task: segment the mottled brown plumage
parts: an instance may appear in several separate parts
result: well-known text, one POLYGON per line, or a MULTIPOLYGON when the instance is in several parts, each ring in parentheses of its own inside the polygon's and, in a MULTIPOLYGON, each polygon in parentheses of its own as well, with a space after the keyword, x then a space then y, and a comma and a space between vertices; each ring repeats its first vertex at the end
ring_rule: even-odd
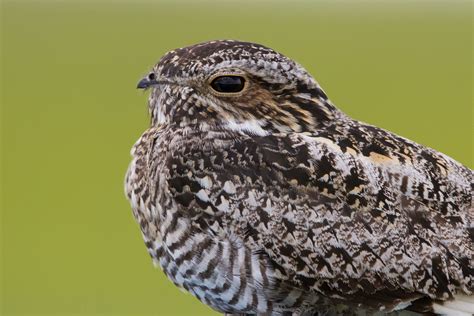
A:
POLYGON ((256 44, 234 41, 213 41, 175 50, 166 54, 140 84, 139 88, 151 88, 149 107, 152 119, 151 127, 142 135, 132 150, 133 159, 127 174, 126 191, 151 256, 173 282, 216 310, 225 313, 260 314, 344 314, 388 312, 405 309, 422 313, 462 310, 457 299, 471 300, 474 289, 474 212, 472 206, 473 172, 447 156, 381 129, 353 120, 337 109, 315 81, 300 65, 270 49, 256 44))

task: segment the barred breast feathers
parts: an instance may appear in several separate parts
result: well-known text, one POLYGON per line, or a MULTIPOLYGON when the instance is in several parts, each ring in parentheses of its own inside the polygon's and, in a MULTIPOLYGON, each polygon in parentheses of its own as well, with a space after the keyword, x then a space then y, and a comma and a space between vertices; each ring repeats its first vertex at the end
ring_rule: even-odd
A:
MULTIPOLYGON (((155 187, 155 192, 169 192, 168 199, 175 201, 172 207, 184 218, 191 218, 186 224, 216 240, 232 241, 236 244, 226 243, 230 250, 241 244, 251 251, 264 254, 257 257, 266 262, 248 263, 259 266, 271 264, 271 268, 266 271, 281 288, 305 288, 305 293, 294 294, 311 302, 320 298, 308 297, 308 293, 323 293, 328 296, 353 299, 355 304, 379 291, 388 297, 373 302, 373 308, 394 308, 400 301, 420 298, 420 293, 439 299, 449 299, 459 291, 471 294, 473 290, 472 263, 473 245, 469 235, 472 224, 472 214, 466 210, 470 207, 469 171, 463 166, 410 142, 401 150, 384 153, 369 151, 356 145, 346 146, 351 135, 333 137, 337 128, 332 126, 331 139, 324 130, 313 135, 283 134, 256 136, 249 130, 205 132, 189 127, 179 130, 162 127, 164 131, 146 134, 155 134, 153 142, 147 139, 139 143, 134 152, 143 154, 142 147, 152 143, 162 155, 149 151, 146 157, 136 158, 136 166, 154 156, 152 163, 162 166, 149 168, 167 179, 160 182, 164 187, 155 187), (437 169, 426 172, 424 156, 439 160, 437 169), (438 269, 441 273, 436 284, 429 284, 430 270, 438 269), (439 192, 430 183, 434 178, 439 185, 439 192), (167 166, 169 174, 157 170, 167 166), (401 296, 393 287, 406 291, 401 296), (455 187, 450 180, 457 179, 455 187)), ((152 240, 160 240, 158 224, 150 225, 166 218, 166 214, 159 214, 145 208, 138 216, 145 236, 152 240)), ((401 141, 397 137, 387 133, 383 141, 401 141)), ((371 136, 370 147, 382 141, 371 136)), ((278 291, 274 289, 268 296, 278 296, 278 291)), ((138 205, 145 204, 142 193, 138 205)), ((157 179, 148 179, 148 183, 158 183, 157 179)), ((363 125, 357 129, 365 132, 363 125)), ((154 243, 150 250, 156 252, 154 243)))
POLYGON ((472 204, 473 172, 448 156, 377 127, 353 120, 336 108, 313 78, 298 64, 268 48, 256 44, 233 41, 213 41, 173 51, 164 56, 139 86, 152 87, 149 102, 152 124, 135 145, 126 179, 126 192, 150 255, 176 285, 185 289, 214 309, 226 313, 277 313, 293 312, 297 315, 314 312, 352 315, 360 311, 389 312, 404 309, 421 313, 470 313, 474 288, 474 212, 472 204), (209 85, 210 79, 220 75, 242 76, 244 93, 225 94, 213 92, 209 85))

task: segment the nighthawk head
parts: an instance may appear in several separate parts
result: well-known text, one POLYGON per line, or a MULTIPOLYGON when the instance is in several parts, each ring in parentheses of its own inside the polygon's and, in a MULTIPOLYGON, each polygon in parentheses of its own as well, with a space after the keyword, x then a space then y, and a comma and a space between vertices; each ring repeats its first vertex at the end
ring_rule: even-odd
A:
POLYGON ((257 44, 227 40, 222 40, 203 43, 167 52, 147 76, 138 83, 138 88, 152 90, 149 100, 149 107, 152 118, 152 124, 178 124, 182 126, 192 124, 238 130, 259 135, 272 132, 301 131, 311 130, 333 119, 339 113, 329 102, 326 95, 310 74, 295 62, 269 48, 257 44))

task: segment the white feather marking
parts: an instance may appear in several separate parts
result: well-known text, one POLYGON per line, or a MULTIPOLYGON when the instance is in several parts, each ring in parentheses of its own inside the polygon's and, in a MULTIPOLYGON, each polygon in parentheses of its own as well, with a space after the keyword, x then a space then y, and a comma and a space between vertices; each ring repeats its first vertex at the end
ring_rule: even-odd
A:
POLYGON ((210 177, 208 176, 206 176, 202 178, 197 178, 197 180, 202 187, 206 189, 207 189, 211 188, 213 183, 210 177))
POLYGON ((248 120, 240 122, 236 122, 235 120, 228 120, 224 126, 225 127, 231 130, 239 132, 246 132, 254 135, 261 136, 266 136, 270 134, 270 133, 262 128, 262 122, 258 120, 248 120))
POLYGON ((259 205, 256 200, 256 197, 254 191, 249 191, 248 194, 247 202, 251 207, 255 207, 259 206, 259 205))
POLYGON ((460 294, 454 296, 454 300, 450 301, 446 301, 442 304, 434 303, 433 308, 434 312, 438 314, 450 316, 470 316, 474 314, 474 295, 469 296, 460 294))
POLYGON ((201 190, 200 189, 196 195, 200 200, 204 202, 208 202, 209 201, 209 197, 206 191, 202 189, 201 190))
POLYGON ((308 100, 312 100, 312 98, 311 94, 307 93, 298 93, 300 94, 296 94, 295 96, 300 98, 303 99, 308 100))
POLYGON ((223 188, 224 191, 229 194, 234 194, 236 193, 236 189, 234 185, 231 181, 226 181, 223 188))
POLYGON ((217 207, 217 209, 221 211, 226 212, 229 210, 229 201, 223 196, 221 196, 221 202, 217 207))
POLYGON ((398 304, 393 308, 393 311, 402 310, 411 305, 411 302, 402 302, 398 304))

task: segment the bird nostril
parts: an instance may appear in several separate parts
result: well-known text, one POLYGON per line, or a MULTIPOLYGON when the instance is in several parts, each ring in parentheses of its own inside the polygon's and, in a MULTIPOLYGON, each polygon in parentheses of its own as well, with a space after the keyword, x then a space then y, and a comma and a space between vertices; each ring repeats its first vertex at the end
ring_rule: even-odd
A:
POLYGON ((156 79, 156 75, 154 73, 150 73, 148 76, 148 78, 151 82, 152 81, 156 79))

